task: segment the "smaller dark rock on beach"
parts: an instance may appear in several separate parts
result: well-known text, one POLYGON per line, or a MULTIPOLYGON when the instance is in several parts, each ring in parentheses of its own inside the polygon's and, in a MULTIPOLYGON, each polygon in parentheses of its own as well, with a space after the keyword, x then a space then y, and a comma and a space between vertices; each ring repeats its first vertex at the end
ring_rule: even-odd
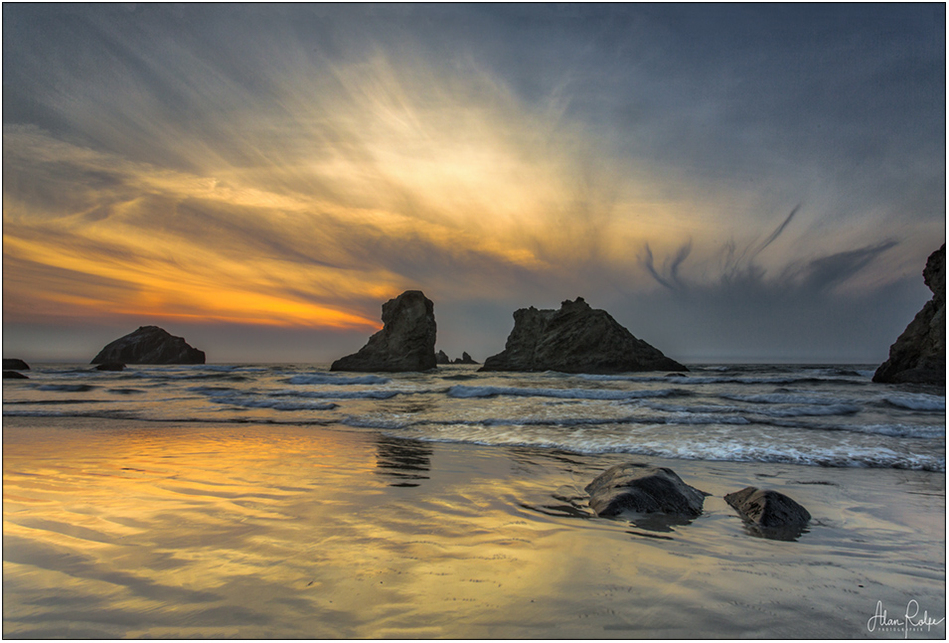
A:
POLYGON ((639 463, 624 463, 610 468, 595 478, 585 489, 590 496, 589 504, 597 515, 603 517, 614 517, 625 512, 646 513, 661 513, 694 518, 702 513, 705 495, 710 495, 685 483, 671 469, 639 463))

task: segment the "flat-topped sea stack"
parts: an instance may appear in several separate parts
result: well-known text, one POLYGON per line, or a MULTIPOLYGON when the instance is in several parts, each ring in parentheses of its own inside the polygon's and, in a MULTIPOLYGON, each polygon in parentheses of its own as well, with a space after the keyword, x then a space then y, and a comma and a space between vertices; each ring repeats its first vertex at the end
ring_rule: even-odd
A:
POLYGON ((601 374, 637 371, 688 371, 686 367, 665 356, 662 352, 634 336, 603 310, 592 308, 579 296, 575 301, 564 301, 559 310, 528 308, 514 312, 515 326, 507 340, 504 351, 486 359, 480 371, 556 371, 560 372, 601 374))
POLYGON ((883 383, 916 383, 945 385, 946 355, 946 320, 945 316, 946 294, 946 274, 945 243, 941 248, 931 254, 923 271, 924 282, 933 293, 932 299, 926 303, 889 350, 889 358, 874 372, 873 381, 883 383))
POLYGON ((91 364, 119 363, 124 364, 204 364, 206 359, 204 352, 189 345, 183 338, 174 336, 157 326, 145 326, 106 345, 91 362, 91 364))
POLYGON ((409 290, 382 305, 383 328, 370 337, 366 345, 357 352, 337 360, 331 364, 331 371, 386 372, 422 371, 435 368, 437 364, 436 354, 434 349, 436 338, 436 326, 433 303, 419 290, 409 290))

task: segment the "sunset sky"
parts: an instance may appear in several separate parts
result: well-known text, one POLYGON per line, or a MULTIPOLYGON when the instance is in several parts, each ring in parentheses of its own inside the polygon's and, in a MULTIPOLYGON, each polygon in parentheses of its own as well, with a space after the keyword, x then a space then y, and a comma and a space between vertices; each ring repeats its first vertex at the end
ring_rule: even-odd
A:
POLYGON ((945 4, 801 5, 489 5, 3 4, 3 13, 3 355, 31 360, 90 360, 106 343, 143 325, 157 324, 207 353, 209 362, 322 362, 356 351, 380 325, 381 303, 407 289, 421 289, 435 304, 439 348, 456 357, 466 350, 478 361, 503 349, 517 307, 554 308, 578 296, 609 312, 630 331, 679 361, 754 361, 883 362, 890 345, 931 295, 920 277, 927 256, 945 242, 945 4))

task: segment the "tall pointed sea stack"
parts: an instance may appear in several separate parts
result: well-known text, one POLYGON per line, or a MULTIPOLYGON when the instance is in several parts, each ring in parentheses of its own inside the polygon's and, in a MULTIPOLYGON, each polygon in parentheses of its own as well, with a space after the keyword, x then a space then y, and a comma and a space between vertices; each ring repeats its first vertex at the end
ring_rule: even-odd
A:
POLYGON ((336 360, 331 366, 331 371, 387 372, 422 371, 435 368, 437 363, 435 351, 436 331, 433 302, 425 297, 421 291, 409 290, 382 305, 383 329, 372 335, 365 346, 355 353, 336 360))
POLYGON ((946 355, 946 321, 945 316, 946 294, 946 274, 945 243, 941 248, 931 254, 923 271, 924 282, 933 293, 932 299, 926 303, 889 350, 889 359, 878 368, 873 377, 873 381, 885 383, 924 383, 945 385, 946 355))
POLYGON ((515 325, 507 340, 504 351, 486 359, 480 371, 539 371, 550 370, 569 373, 611 373, 654 370, 671 371, 687 371, 686 367, 667 357, 660 351, 634 336, 603 310, 593 309, 579 296, 575 301, 563 301, 560 310, 539 310, 533 307, 518 310, 514 313, 515 325))
POLYGON ((126 364, 205 364, 205 353, 189 345, 183 338, 173 336, 158 326, 143 326, 133 332, 106 345, 90 363, 99 364, 110 362, 126 364))

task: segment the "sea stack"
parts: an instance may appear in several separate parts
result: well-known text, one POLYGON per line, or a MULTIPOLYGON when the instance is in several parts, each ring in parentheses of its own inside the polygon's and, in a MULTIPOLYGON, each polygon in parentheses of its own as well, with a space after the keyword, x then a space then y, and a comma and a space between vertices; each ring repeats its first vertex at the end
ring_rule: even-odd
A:
POLYGON ((461 358, 457 358, 451 363, 456 364, 461 364, 472 365, 479 363, 473 359, 467 352, 463 352, 461 358))
POLYGON ((528 308, 517 310, 514 314, 515 325, 507 340, 504 351, 486 359, 480 371, 540 371, 549 370, 568 373, 591 373, 596 374, 654 370, 665 371, 688 371, 686 367, 665 356, 662 352, 634 336, 603 310, 592 308, 579 296, 575 301, 563 301, 560 310, 528 308))
POLYGON ((30 366, 23 360, 18 358, 3 358, 3 369, 6 370, 20 371, 23 370, 30 370, 30 366))
POLYGON ((930 255, 922 274, 925 283, 933 293, 932 299, 926 303, 889 350, 889 358, 874 372, 873 381, 883 383, 915 383, 945 385, 946 355, 946 322, 945 315, 946 293, 946 276, 945 243, 941 248, 930 255))
POLYGON ((113 363, 130 364, 205 364, 205 353, 189 345, 183 338, 174 336, 157 326, 145 326, 106 345, 90 363, 95 364, 113 363))
POLYGON ((435 351, 436 327, 433 303, 419 290, 409 290, 382 305, 383 328, 370 337, 366 345, 357 352, 337 360, 331 364, 331 371, 386 372, 423 371, 435 368, 437 364, 435 351))

